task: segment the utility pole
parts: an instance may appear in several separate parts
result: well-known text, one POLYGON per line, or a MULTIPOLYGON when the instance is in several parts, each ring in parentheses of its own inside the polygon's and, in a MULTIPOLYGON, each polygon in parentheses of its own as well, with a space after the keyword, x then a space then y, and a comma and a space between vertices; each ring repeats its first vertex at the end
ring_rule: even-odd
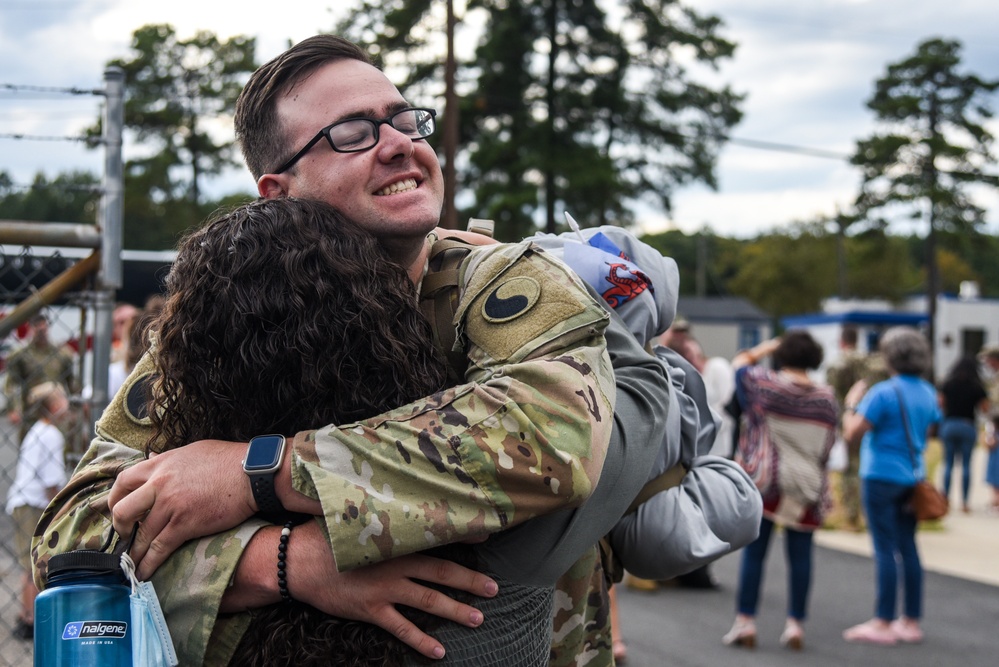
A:
POLYGON ((695 285, 695 292, 696 296, 702 298, 706 296, 707 286, 707 229, 702 229, 697 235, 697 243, 695 285))
MULTIPOLYGON (((936 89, 930 96, 930 105, 928 117, 928 130, 930 135, 929 150, 924 169, 928 203, 928 229, 926 242, 928 328, 928 339, 931 351, 931 358, 936 359, 937 309, 937 301, 939 293, 939 271, 936 254, 937 246, 937 194, 938 176, 935 164, 937 152, 936 146, 940 145, 939 116, 939 100, 936 89)), ((930 380, 935 381, 935 364, 930 364, 930 380)))
POLYGON ((556 182, 554 171, 553 156, 555 149, 555 119, 557 115, 556 104, 556 65, 559 51, 557 37, 558 26, 559 0, 550 0, 548 11, 548 25, 550 45, 550 50, 548 58, 548 79, 546 85, 546 94, 547 114, 545 138, 546 146, 544 165, 545 217, 545 232, 553 234, 557 231, 555 219, 556 182))

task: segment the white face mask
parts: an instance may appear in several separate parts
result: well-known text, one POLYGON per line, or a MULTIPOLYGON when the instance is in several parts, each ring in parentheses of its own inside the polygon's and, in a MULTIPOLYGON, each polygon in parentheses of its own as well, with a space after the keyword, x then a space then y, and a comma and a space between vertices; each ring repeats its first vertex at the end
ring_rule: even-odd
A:
POLYGON ((135 576, 134 565, 127 553, 122 555, 122 568, 128 576, 132 587, 130 598, 131 620, 132 664, 147 667, 176 667, 179 663, 165 619, 157 595, 151 582, 139 582, 135 576))

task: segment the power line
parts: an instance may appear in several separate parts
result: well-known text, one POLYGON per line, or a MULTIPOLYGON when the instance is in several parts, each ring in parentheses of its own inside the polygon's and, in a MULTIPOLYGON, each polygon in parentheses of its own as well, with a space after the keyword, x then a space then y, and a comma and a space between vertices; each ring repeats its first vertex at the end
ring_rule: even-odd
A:
POLYGON ((742 138, 723 135, 719 135, 719 138, 733 144, 765 150, 798 154, 822 158, 848 161, 853 157, 849 154, 828 150, 760 140, 742 138))
POLYGON ((97 144, 101 143, 101 139, 97 137, 93 138, 85 136, 64 136, 30 135, 19 133, 0 133, 0 139, 28 140, 43 141, 73 141, 97 144))
MULTIPOLYGON (((853 155, 829 150, 751 139, 742 138, 723 135, 715 135, 719 139, 734 144, 764 150, 783 152, 851 162, 853 155)), ((967 179, 982 181, 999 186, 999 176, 985 173, 979 173, 962 170, 955 170, 937 169, 938 173, 967 179)))
POLYGON ((78 95, 105 95, 104 89, 86 89, 74 87, 51 87, 43 86, 0 83, 0 89, 6 90, 12 92, 26 91, 78 95))

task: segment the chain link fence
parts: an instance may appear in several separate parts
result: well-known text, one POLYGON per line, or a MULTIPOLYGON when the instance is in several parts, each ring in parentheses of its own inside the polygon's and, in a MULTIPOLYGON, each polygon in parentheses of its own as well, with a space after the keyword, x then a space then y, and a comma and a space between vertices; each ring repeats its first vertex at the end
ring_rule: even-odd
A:
POLYGON ((0 665, 32 665, 32 645, 21 621, 26 596, 24 564, 28 561, 23 538, 18 536, 18 522, 22 533, 41 511, 30 509, 51 492, 47 485, 64 473, 67 479, 84 452, 91 438, 93 373, 107 373, 107 363, 94 363, 94 347, 98 304, 108 297, 93 289, 95 272, 88 269, 85 253, 55 248, 4 245, 0 261, 0 329, 4 334, 0 342, 0 408, 0 497, 7 507, 0 517, 0 665), (58 455, 41 445, 37 429, 21 448, 27 434, 44 414, 39 399, 53 387, 52 382, 64 389, 69 401, 68 409, 51 420, 63 436, 64 446, 58 455), (48 292, 43 302, 36 301, 48 292))
MULTIPOLYGON (((43 504, 58 477, 37 478, 41 469, 70 474, 90 441, 93 419, 107 404, 109 383, 108 368, 112 351, 111 302, 122 281, 123 169, 122 134, 124 123, 124 71, 111 65, 104 72, 104 87, 96 90, 65 89, 53 91, 76 95, 95 95, 104 99, 101 145, 104 150, 104 169, 97 226, 55 222, 37 223, 0 219, 0 386, 4 391, 0 395, 0 497, 11 509, 43 504), (49 381, 64 388, 71 401, 54 423, 64 436, 61 455, 56 447, 32 446, 36 439, 24 437, 38 417, 31 411, 32 388, 49 381), (28 453, 56 449, 54 456, 32 458, 28 453), (33 489, 43 499, 27 503, 33 489)), ((32 665, 33 644, 22 621, 26 608, 24 566, 29 559, 19 538, 38 518, 18 511, 16 521, 6 512, 0 513, 0 665, 32 665)), ((39 439, 58 443, 58 436, 39 439)))

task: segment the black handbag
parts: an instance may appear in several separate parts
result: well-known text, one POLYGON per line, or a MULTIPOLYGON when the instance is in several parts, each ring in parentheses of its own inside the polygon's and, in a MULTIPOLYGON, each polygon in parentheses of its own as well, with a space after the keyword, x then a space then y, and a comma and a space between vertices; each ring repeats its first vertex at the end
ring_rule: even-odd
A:
MULTIPOLYGON (((910 501, 910 508, 918 521, 926 521, 939 519, 945 516, 949 510, 949 502, 945 495, 926 479, 917 480, 910 501)), ((897 394, 902 415, 903 423, 909 447, 909 451, 914 471, 918 469, 916 458, 916 453, 906 409, 902 393, 898 386, 893 383, 893 387, 897 394)))

